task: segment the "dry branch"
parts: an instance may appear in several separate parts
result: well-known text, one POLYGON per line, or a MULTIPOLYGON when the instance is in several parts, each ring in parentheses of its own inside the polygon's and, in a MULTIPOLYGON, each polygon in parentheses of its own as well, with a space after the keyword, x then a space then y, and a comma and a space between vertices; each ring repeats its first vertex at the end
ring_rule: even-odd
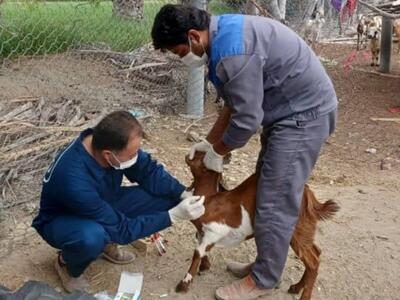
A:
POLYGON ((8 154, 0 154, 0 159, 1 159, 7 162, 15 160, 23 156, 25 156, 34 152, 52 147, 56 147, 61 146, 73 140, 76 137, 68 137, 63 139, 52 141, 54 140, 50 141, 52 138, 42 142, 41 144, 31 148, 22 150, 8 154))
POLYGON ((33 106, 32 102, 29 102, 25 104, 16 108, 8 113, 4 116, 0 117, 0 124, 9 120, 15 117, 29 109, 33 106))
POLYGON ((400 118, 376 118, 372 117, 371 120, 374 121, 378 121, 391 122, 395 122, 400 123, 400 118))
POLYGON ((384 17, 386 17, 392 19, 396 19, 400 18, 400 14, 391 14, 384 11, 362 0, 359 0, 359 3, 365 6, 371 10, 378 13, 379 14, 384 17))

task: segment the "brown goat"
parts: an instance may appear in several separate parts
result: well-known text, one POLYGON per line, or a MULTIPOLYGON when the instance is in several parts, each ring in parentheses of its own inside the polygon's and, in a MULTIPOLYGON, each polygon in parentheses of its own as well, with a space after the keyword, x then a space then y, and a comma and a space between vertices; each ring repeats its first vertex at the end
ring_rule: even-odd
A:
POLYGON ((394 23, 393 28, 394 34, 396 35, 398 42, 398 48, 397 52, 400 53, 400 20, 396 20, 394 23))
MULTIPOLYGON (((210 262, 205 254, 214 246, 234 246, 245 240, 253 237, 253 229, 256 204, 256 194, 258 177, 256 173, 249 177, 241 184, 231 191, 217 191, 223 175, 206 169, 203 163, 204 153, 196 153, 194 160, 185 159, 190 168, 195 180, 192 185, 195 195, 205 195, 205 214, 192 222, 197 229, 197 237, 199 244, 194 253, 190 269, 183 280, 176 287, 177 292, 186 292, 198 270, 203 271, 210 269, 210 262)), ((339 207, 334 201, 330 200, 322 204, 318 202, 310 188, 306 185, 304 191, 298 223, 291 241, 291 246, 296 254, 305 265, 305 271, 300 281, 290 287, 289 292, 297 294, 304 290, 300 299, 307 300, 311 298, 312 290, 318 273, 320 250, 314 241, 318 221, 329 219, 338 211, 339 207)))

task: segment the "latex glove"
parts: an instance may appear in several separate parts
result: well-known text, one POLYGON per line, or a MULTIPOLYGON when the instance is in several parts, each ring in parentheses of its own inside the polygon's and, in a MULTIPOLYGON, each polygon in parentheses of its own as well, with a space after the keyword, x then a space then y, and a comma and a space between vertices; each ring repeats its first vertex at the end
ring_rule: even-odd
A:
POLYGON ((184 190, 180 196, 180 200, 183 200, 188 197, 193 196, 193 189, 191 190, 184 190))
POLYGON ((189 159, 191 160, 193 159, 196 152, 207 152, 213 146, 205 139, 200 142, 193 145, 190 150, 189 153, 189 159))
POLYGON ((205 166, 207 169, 215 171, 215 172, 222 173, 223 169, 223 156, 216 153, 212 146, 211 146, 209 150, 207 151, 203 161, 205 166))
POLYGON ((168 211, 170 218, 172 223, 176 223, 177 221, 184 220, 194 220, 202 216, 205 212, 204 201, 205 200, 204 196, 191 196, 184 199, 176 206, 168 211))

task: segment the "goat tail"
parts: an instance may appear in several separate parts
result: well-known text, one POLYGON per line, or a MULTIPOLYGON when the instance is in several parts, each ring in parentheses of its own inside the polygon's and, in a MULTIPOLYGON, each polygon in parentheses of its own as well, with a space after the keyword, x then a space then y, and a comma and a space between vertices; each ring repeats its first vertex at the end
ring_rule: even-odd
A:
POLYGON ((318 220, 323 221, 331 219, 340 209, 340 206, 336 202, 332 200, 328 200, 323 203, 319 202, 310 188, 306 184, 304 191, 304 197, 303 202, 306 202, 307 212, 308 214, 313 216, 318 220))
POLYGON ((340 209, 339 205, 334 201, 332 200, 327 200, 327 201, 323 203, 319 203, 319 207, 316 208, 317 212, 318 219, 322 221, 331 219, 340 209))

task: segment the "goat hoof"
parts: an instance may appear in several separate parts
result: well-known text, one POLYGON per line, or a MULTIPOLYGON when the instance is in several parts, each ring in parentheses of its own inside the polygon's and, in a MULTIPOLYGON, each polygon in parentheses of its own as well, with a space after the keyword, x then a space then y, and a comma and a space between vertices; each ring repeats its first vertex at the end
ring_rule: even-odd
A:
POLYGON ((211 264, 207 259, 206 261, 202 261, 200 265, 199 269, 201 272, 209 270, 211 268, 211 264))
POLYGON ((293 294, 299 294, 302 289, 301 287, 296 284, 292 285, 291 285, 288 291, 288 293, 293 294))
POLYGON ((178 285, 176 287, 176 292, 179 293, 186 293, 188 291, 189 287, 189 282, 180 281, 178 285))

